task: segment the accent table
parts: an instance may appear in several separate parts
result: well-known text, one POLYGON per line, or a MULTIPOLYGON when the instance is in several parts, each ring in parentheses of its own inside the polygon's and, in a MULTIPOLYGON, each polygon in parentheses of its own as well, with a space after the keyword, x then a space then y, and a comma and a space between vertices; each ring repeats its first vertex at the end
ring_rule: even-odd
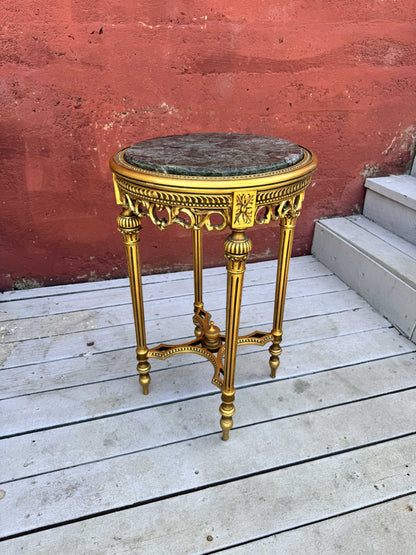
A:
POLYGON ((171 136, 145 140, 120 151, 110 159, 117 203, 124 208, 118 218, 118 225, 123 237, 127 258, 136 334, 139 380, 145 395, 149 392, 150 374, 150 358, 165 359, 175 354, 184 352, 197 353, 210 361, 214 368, 213 382, 222 392, 222 402, 220 406, 222 437, 226 441, 233 424, 235 390, 234 385, 237 346, 243 344, 264 345, 269 342, 271 377, 275 377, 281 352, 282 326, 288 274, 295 224, 299 215, 305 191, 317 166, 317 159, 308 149, 282 139, 259 135, 224 133, 202 133, 171 136), (183 345, 162 345, 149 349, 146 344, 145 323, 139 252, 139 235, 142 217, 149 217, 161 230, 175 223, 192 231, 193 249, 195 339, 183 345), (238 336, 242 289, 245 266, 252 244, 246 233, 247 229, 257 224, 266 224, 276 220, 280 220, 280 232, 273 325, 271 332, 256 331, 245 336, 238 336), (214 323, 210 313, 204 310, 202 288, 202 229, 223 231, 228 225, 231 232, 224 242, 227 272, 226 329, 223 335, 214 323))

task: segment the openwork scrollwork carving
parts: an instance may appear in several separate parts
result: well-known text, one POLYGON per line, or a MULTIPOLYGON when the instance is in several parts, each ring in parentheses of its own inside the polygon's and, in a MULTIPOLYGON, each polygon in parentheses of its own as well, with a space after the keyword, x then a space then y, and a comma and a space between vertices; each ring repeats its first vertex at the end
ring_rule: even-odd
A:
POLYGON ((283 201, 275 205, 258 206, 257 209, 255 219, 255 223, 260 224, 265 224, 270 223, 270 221, 280 220, 285 225, 290 225, 288 224, 298 218, 304 196, 304 191, 289 199, 283 201))
POLYGON ((137 215, 140 221, 142 217, 149 217, 158 228, 163 229, 173 224, 178 224, 187 229, 203 229, 221 231, 226 227, 229 221, 228 211, 224 210, 206 210, 208 211, 193 210, 187 207, 177 206, 164 206, 144 200, 137 199, 133 201, 128 194, 124 195, 125 202, 133 213, 137 215), (210 219, 215 215, 220 220, 217 224, 210 219))
POLYGON ((196 227, 199 229, 205 228, 209 231, 215 230, 217 231, 221 231, 227 227, 228 223, 229 216, 227 211, 219 211, 209 210, 211 211, 206 211, 201 214, 201 219, 199 223, 196 227), (215 223, 211 222, 211 216, 216 216, 223 220, 219 223, 215 223))
POLYGON ((305 189, 310 182, 310 177, 283 187, 257 191, 255 189, 236 192, 232 194, 186 194, 149 188, 144 184, 134 184, 114 174, 114 182, 118 203, 128 208, 140 218, 147 217, 159 228, 164 229, 173 224, 178 224, 186 229, 205 229, 209 231, 222 231, 229 225, 236 229, 245 229, 256 224, 265 224, 278 219, 288 223, 295 220, 299 213, 305 189))
POLYGON ((146 203, 142 203, 141 207, 140 216, 148 216, 155 225, 161 229, 163 229, 175 223, 180 225, 186 229, 190 229, 194 227, 195 223, 195 216, 192 211, 186 208, 176 207, 160 207, 154 204, 146 203), (166 217, 158 213, 160 212, 166 213, 166 217))

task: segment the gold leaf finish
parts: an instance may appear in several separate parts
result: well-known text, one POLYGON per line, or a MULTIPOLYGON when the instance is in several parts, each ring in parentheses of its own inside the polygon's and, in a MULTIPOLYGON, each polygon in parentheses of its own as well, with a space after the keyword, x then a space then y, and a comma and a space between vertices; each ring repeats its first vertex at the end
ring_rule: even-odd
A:
POLYGON ((274 378, 280 362, 283 318, 288 274, 295 225, 300 212, 306 189, 317 166, 316 157, 305 148, 303 160, 294 165, 274 172, 230 177, 205 177, 167 175, 131 166, 124 158, 125 148, 110 160, 117 203, 123 208, 118 218, 118 226, 124 241, 128 265, 137 343, 137 368, 144 395, 149 392, 150 376, 150 358, 165 359, 179 353, 193 353, 204 357, 212 363, 214 370, 212 381, 222 392, 220 409, 222 436, 226 441, 233 424, 235 388, 234 383, 237 346, 249 344, 263 346, 270 342, 270 373, 274 378), (155 348, 147 349, 139 252, 140 221, 147 216, 160 229, 176 224, 192 231, 194 279, 194 311, 195 339, 180 345, 161 344, 155 348), (246 262, 253 245, 245 232, 255 225, 262 225, 279 220, 280 230, 273 325, 271 332, 257 331, 245 336, 238 336, 243 281, 246 262), (228 226, 231 232, 224 242, 224 250, 227 266, 226 330, 223 335, 215 325, 210 313, 204 310, 202 280, 202 231, 221 231, 228 226))

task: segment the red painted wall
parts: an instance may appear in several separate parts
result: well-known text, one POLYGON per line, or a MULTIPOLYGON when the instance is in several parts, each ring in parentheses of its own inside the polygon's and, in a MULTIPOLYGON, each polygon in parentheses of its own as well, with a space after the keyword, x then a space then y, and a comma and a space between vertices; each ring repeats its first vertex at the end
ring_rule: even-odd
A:
MULTIPOLYGON (((320 168, 308 192, 295 237, 294 255, 309 253, 315 218, 360 211, 365 175, 405 172, 414 143, 416 132, 416 0, 287 0, 192 1, 188 0, 103 0, 99 2, 68 0, 53 2, 2 0, 2 35, 0 80, 1 216, 1 288, 20 287, 25 280, 34 280, 45 285, 127 275, 122 242, 115 225, 116 208, 108 165, 109 156, 121 147, 150 137, 187 132, 229 131, 280 136, 310 147, 319 155, 320 168)), ((140 249, 146 273, 191 267, 191 234, 177 227, 161 232, 145 221, 140 249)), ((253 228, 254 260, 275 256, 278 226, 253 228)), ((205 234, 205 264, 222 264, 222 234, 205 234)))

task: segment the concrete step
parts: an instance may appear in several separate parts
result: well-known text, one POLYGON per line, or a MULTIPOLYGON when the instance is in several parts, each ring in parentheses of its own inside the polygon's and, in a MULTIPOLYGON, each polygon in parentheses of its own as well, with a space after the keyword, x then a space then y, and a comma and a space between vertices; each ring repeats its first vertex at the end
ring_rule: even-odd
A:
POLYGON ((316 223, 312 252, 318 259, 361 295, 407 337, 416 343, 416 246, 382 227, 363 216, 351 216, 353 217, 325 219, 316 223))
POLYGON ((365 184, 367 190, 364 204, 363 213, 366 217, 388 229, 408 241, 416 245, 416 176, 410 175, 395 175, 387 177, 367 178, 365 184))

